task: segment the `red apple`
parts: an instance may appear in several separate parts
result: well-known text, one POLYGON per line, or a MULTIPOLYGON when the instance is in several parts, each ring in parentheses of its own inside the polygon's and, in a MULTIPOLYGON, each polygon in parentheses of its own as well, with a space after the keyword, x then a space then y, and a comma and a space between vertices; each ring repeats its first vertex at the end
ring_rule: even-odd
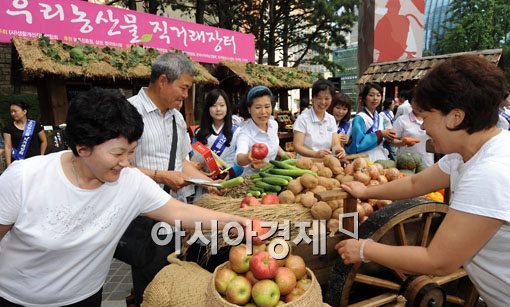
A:
POLYGON ((288 303, 296 300, 306 292, 303 289, 299 288, 295 288, 291 291, 292 292, 285 297, 285 302, 288 303))
POLYGON ((258 160, 263 160, 268 154, 268 148, 266 144, 264 143, 254 143, 256 144, 252 145, 251 153, 252 157, 258 160))
POLYGON ((302 257, 295 255, 289 255, 286 260, 285 266, 293 271, 297 279, 298 280, 302 279, 306 274, 306 266, 304 261, 302 257))
POLYGON ((271 280, 266 279, 258 282, 253 286, 252 291, 252 297, 257 306, 262 307, 274 307, 278 302, 280 298, 280 294, 279 289, 276 283, 271 280))
POLYGON ((216 289, 220 294, 225 295, 227 287, 231 280, 237 276, 237 274, 233 271, 227 268, 221 268, 217 273, 214 281, 215 283, 215 287, 216 289))
POLYGON ((244 208, 248 206, 251 206, 260 204, 260 203, 256 197, 252 196, 247 196, 243 198, 240 204, 240 208, 244 208))
POLYGON ((246 272, 245 276, 250 282, 250 283, 252 286, 259 281, 253 274, 253 272, 249 271, 247 272, 246 272))
POLYGON ((255 277, 260 280, 265 279, 272 279, 276 276, 278 269, 278 265, 277 261, 270 256, 268 252, 260 252, 251 257, 250 263, 250 269, 255 277))
POLYGON ((273 194, 267 194, 263 196, 261 200, 261 203, 265 205, 272 205, 279 204, 279 198, 277 195, 273 194))
POLYGON ((262 240, 260 237, 268 233, 270 229, 270 227, 264 227, 261 225, 261 221, 257 219, 253 219, 252 222, 252 230, 256 232, 257 233, 255 237, 252 238, 253 245, 260 245, 265 244, 265 240, 262 240))
POLYGON ((250 282, 243 276, 236 276, 228 285, 226 292, 226 297, 227 301, 234 304, 243 305, 249 302, 251 296, 251 292, 252 288, 250 282))
POLYGON ((249 264, 252 257, 253 256, 249 255, 246 247, 243 243, 242 245, 232 247, 229 252, 229 261, 231 269, 235 272, 241 274, 247 272, 250 268, 249 264))
POLYGON ((304 291, 308 290, 311 286, 312 284, 312 280, 308 278, 303 278, 297 282, 297 286, 295 286, 304 290, 304 291))
POLYGON ((290 293, 296 286, 297 282, 296 277, 293 272, 293 271, 288 268, 284 267, 279 267, 277 273, 275 277, 275 281, 279 288, 281 295, 286 295, 290 293))

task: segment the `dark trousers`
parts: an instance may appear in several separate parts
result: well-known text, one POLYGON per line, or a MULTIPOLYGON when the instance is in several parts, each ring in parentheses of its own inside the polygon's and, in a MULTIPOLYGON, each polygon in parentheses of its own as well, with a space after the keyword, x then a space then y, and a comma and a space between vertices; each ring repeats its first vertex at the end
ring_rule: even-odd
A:
POLYGON ((143 300, 143 294, 145 289, 159 271, 164 267, 169 264, 167 260, 167 256, 175 251, 175 243, 173 239, 171 242, 166 245, 162 246, 153 243, 155 246, 155 254, 153 260, 143 267, 139 267, 131 266, 132 272, 132 276, 136 307, 140 305, 143 300))
MULTIPOLYGON (((101 306, 102 296, 102 287, 98 292, 91 296, 79 302, 70 305, 62 306, 65 307, 99 307, 101 306)), ((0 307, 24 307, 21 305, 19 305, 6 300, 6 299, 0 297, 0 307)))

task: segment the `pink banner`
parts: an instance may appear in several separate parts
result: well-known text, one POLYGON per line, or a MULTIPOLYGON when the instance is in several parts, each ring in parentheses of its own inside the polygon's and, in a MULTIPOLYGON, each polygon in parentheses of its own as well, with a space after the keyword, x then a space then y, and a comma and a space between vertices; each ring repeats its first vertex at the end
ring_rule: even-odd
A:
POLYGON ((36 38, 43 34, 54 40, 61 40, 65 42, 74 42, 78 40, 85 44, 123 48, 127 48, 133 44, 140 44, 163 51, 174 49, 182 50, 197 62, 216 63, 224 59, 245 62, 255 62, 255 44, 253 35, 168 18, 159 16, 81 1, 69 0, 0 0, 0 42, 10 42, 10 38, 14 36, 21 37, 36 38))

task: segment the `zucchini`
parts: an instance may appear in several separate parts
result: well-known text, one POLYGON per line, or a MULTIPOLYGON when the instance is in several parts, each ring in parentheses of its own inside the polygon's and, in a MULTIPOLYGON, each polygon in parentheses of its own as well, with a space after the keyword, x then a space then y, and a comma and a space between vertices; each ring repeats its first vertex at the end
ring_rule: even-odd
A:
POLYGON ((289 176, 281 175, 270 174, 263 172, 262 171, 261 176, 262 178, 269 177, 275 177, 282 178, 290 182, 290 181, 294 179, 293 178, 289 176))
POLYGON ((258 173, 254 173, 256 174, 251 175, 250 179, 253 179, 260 178, 260 174, 258 173))
POLYGON ((221 184, 223 188, 232 188, 243 183, 244 183, 244 178, 241 176, 219 183, 221 184))
POLYGON ((282 178, 272 177, 264 177, 266 178, 262 178, 262 182, 267 183, 272 185, 276 185, 285 187, 287 186, 289 182, 286 180, 282 178))
POLYGON ((317 176, 318 175, 314 172, 310 170, 300 169, 297 168, 292 170, 288 169, 279 169, 275 168, 275 169, 268 170, 270 174, 281 175, 289 176, 295 178, 299 177, 305 174, 311 174, 315 176, 317 176))
POLYGON ((276 167, 282 169, 293 169, 291 170, 297 169, 297 168, 289 164, 282 162, 283 161, 270 160, 270 163, 276 167))
POLYGON ((262 181, 258 181, 254 184, 258 187, 264 189, 265 192, 279 192, 281 191, 281 187, 277 185, 273 185, 266 183, 262 181))

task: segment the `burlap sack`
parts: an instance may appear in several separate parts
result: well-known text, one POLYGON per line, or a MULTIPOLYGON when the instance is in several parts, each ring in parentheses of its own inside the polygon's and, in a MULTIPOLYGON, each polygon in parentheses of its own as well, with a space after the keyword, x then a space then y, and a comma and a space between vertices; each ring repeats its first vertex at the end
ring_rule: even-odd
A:
POLYGON ((142 307, 200 307, 205 306, 206 295, 206 290, 211 279, 212 274, 195 263, 183 261, 177 259, 175 253, 168 256, 169 265, 160 270, 153 280, 146 288, 143 297, 142 307))
MULTIPOLYGON (((312 271, 307 268, 307 272, 308 276, 312 278, 312 286, 297 300, 286 304, 283 306, 294 307, 326 307, 330 305, 323 303, 323 300, 320 286, 312 271)), ((221 296, 215 289, 214 280, 216 275, 218 271, 227 264, 222 264, 216 268, 209 283, 207 287, 206 298, 206 307, 239 307, 237 305, 230 303, 223 298, 221 296)))

